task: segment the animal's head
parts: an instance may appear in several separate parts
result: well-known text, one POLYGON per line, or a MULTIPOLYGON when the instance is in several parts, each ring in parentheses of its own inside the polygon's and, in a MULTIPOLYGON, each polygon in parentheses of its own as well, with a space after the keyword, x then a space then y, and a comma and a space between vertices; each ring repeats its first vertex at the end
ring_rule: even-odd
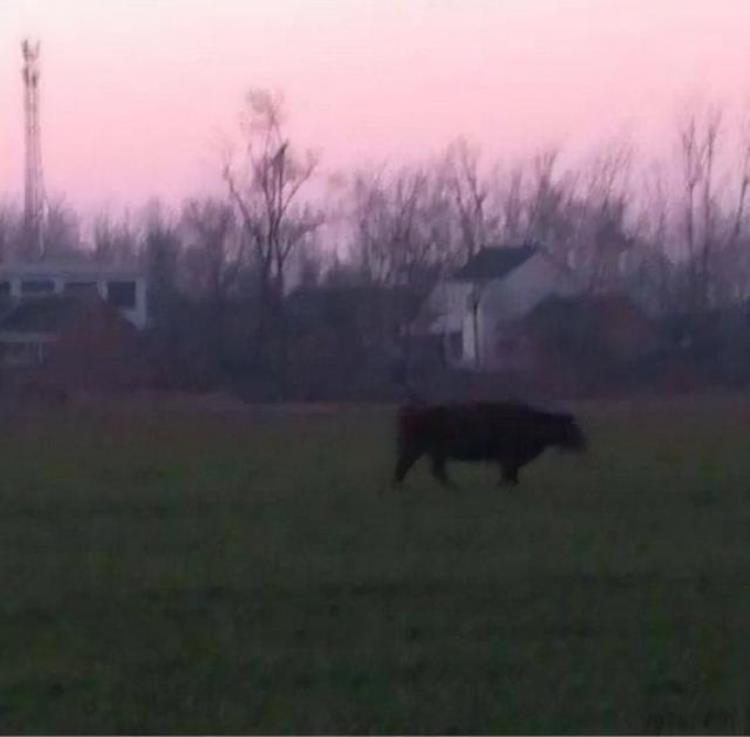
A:
POLYGON ((584 435, 573 416, 569 414, 562 414, 558 416, 555 431, 555 444, 563 450, 575 452, 584 452, 587 447, 587 442, 584 435))

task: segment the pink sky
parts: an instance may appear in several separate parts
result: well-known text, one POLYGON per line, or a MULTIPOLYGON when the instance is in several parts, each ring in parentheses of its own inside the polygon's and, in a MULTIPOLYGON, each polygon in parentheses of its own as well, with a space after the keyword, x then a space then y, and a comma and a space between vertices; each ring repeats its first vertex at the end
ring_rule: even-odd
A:
POLYGON ((282 89, 290 112, 290 130, 301 144, 321 150, 326 171, 368 160, 409 160, 436 153, 460 134, 480 144, 488 156, 520 154, 555 142, 578 150, 626 131, 639 141, 667 140, 680 100, 697 93, 736 105, 750 99, 750 0, 0 0, 0 196, 18 197, 22 190, 22 105, 20 41, 27 33, 42 40, 42 146, 48 192, 84 209, 140 203, 154 193, 171 200, 216 186, 220 135, 235 134, 244 91, 253 85, 282 89))

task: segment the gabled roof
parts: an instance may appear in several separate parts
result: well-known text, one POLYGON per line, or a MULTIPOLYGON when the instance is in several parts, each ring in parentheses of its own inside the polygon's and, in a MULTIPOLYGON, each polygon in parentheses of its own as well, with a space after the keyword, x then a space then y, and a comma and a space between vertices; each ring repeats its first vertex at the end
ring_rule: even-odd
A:
POLYGON ((483 279, 501 279, 517 268, 535 254, 540 249, 530 244, 524 244, 519 246, 487 247, 483 248, 464 265, 460 270, 455 273, 453 278, 458 280, 471 281, 483 279))

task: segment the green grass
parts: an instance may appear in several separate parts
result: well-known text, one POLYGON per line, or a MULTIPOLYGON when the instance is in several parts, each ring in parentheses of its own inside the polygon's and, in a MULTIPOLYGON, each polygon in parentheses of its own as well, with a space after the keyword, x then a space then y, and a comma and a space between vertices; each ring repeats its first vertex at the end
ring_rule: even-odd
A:
POLYGON ((460 493, 442 490, 420 464, 402 492, 380 495, 392 463, 390 413, 380 410, 351 410, 327 417, 286 413, 82 410, 5 425, 0 448, 0 731, 16 733, 609 733, 642 732, 737 733, 748 730, 750 576, 750 400, 729 398, 582 406, 580 415, 593 443, 588 459, 549 453, 525 471, 518 490, 498 490, 494 468, 454 466, 460 493))

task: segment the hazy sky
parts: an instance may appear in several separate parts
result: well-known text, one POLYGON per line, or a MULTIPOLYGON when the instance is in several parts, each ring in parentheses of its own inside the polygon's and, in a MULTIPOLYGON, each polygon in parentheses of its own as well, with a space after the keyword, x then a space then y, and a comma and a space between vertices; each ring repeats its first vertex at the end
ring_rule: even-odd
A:
POLYGON ((665 140, 680 100, 697 93, 738 104, 750 98, 750 0, 0 0, 0 196, 19 196, 22 189, 22 102, 20 41, 27 33, 42 40, 42 141, 47 190, 82 208, 139 203, 153 193, 172 199, 216 185, 220 136, 235 133, 244 91, 254 85, 281 89, 287 98, 291 132, 302 144, 320 149, 327 171, 367 160, 412 159, 437 152, 461 133, 480 144, 488 155, 514 155, 554 142, 579 149, 624 131, 643 141, 665 140))

